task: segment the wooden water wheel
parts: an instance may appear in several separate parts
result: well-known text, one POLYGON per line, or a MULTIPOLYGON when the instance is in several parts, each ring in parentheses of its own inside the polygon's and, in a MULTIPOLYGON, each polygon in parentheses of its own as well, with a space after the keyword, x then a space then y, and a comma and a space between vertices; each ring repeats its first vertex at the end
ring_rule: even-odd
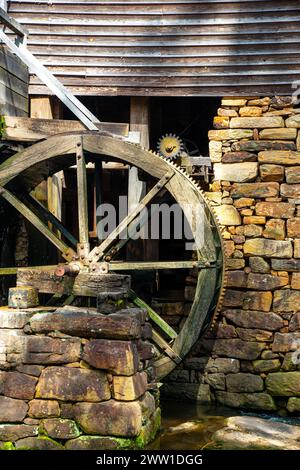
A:
MULTIPOLYGON (((93 292, 83 289, 76 280, 83 273, 93 276, 111 276, 115 273, 156 270, 156 272, 178 270, 193 270, 197 272, 195 294, 191 309, 180 331, 174 329, 140 298, 131 291, 131 301, 137 305, 147 308, 153 325, 153 340, 159 352, 155 365, 159 378, 165 376, 179 363, 189 351, 203 330, 215 320, 222 292, 224 273, 222 238, 216 219, 203 193, 196 183, 176 165, 158 155, 110 134, 97 132, 77 132, 53 136, 37 143, 11 157, 0 166, 0 195, 18 211, 58 249, 65 263, 50 267, 27 268, 27 276, 40 285, 40 292, 51 293, 51 289, 43 289, 43 273, 47 274, 53 285, 52 294, 59 296, 63 290, 74 295, 93 296, 93 292), (87 164, 89 160, 99 166, 104 161, 117 162, 136 167, 145 174, 149 175, 152 186, 137 207, 126 216, 108 238, 96 242, 90 239, 88 221, 87 184, 87 164), (189 253, 188 259, 173 260, 129 261, 118 259, 119 254, 130 238, 130 230, 139 216, 139 225, 144 224, 140 216, 143 208, 163 198, 167 193, 182 209, 193 235, 194 251, 189 253), (74 167, 77 174, 78 234, 71 234, 68 229, 34 199, 29 193, 47 177, 70 167, 74 167), (120 234, 127 230, 128 236, 120 238, 120 234), (49 221, 60 234, 49 228, 49 221), (201 220, 201 228, 196 224, 196 220, 201 220), (72 284, 70 287, 70 273, 72 277, 72 284)), ((16 268, 7 268, 0 271, 1 275, 14 273, 16 268)))

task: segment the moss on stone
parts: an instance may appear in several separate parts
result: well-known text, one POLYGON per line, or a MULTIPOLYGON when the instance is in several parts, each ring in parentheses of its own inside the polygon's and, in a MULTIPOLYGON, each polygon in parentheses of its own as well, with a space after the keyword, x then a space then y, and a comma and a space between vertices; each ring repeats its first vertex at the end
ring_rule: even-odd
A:
POLYGON ((15 450, 15 447, 13 442, 7 441, 8 442, 4 442, 0 443, 0 450, 15 450))
POLYGON ((161 424, 161 410, 157 409, 148 422, 143 426, 141 431, 139 435, 135 438, 134 443, 134 448, 139 449, 144 449, 155 437, 160 428, 161 424))

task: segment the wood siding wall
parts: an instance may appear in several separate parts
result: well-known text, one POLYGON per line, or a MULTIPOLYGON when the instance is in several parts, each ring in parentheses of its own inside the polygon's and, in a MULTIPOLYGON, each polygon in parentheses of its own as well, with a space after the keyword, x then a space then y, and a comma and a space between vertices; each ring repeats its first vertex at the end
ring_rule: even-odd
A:
POLYGON ((5 46, 0 46, 0 115, 21 116, 27 116, 28 112, 28 69, 16 56, 9 52, 5 46))
MULTIPOLYGON (((8 12, 30 30, 29 44, 32 52, 76 94, 83 95, 152 95, 211 96, 249 94, 288 94, 292 92, 291 83, 295 80, 300 80, 300 0, 294 0, 169 0, 157 1, 111 0, 97 1, 61 0, 18 1, 10 0, 8 12)), ((30 94, 49 93, 36 77, 31 77, 30 94)))

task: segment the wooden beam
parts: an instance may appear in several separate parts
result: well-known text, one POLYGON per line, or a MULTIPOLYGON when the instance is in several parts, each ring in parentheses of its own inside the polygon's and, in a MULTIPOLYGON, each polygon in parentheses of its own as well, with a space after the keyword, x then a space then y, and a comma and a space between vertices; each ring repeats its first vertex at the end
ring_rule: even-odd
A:
POLYGON ((1 1, 0 12, 0 22, 10 29, 12 31, 18 35, 23 37, 29 35, 29 31, 23 26, 11 17, 6 13, 7 5, 7 1, 3 0, 1 1))
POLYGON ((137 306, 140 308, 146 309, 149 316, 152 321, 166 334, 172 339, 174 339, 178 336, 174 329, 166 322, 144 301, 136 295, 134 291, 130 290, 129 293, 129 297, 132 302, 137 306))
POLYGON ((76 149, 77 188, 78 216, 79 238, 79 243, 82 256, 87 256, 89 249, 89 238, 88 215, 87 185, 86 164, 83 149, 83 141, 81 137, 77 144, 76 149))
POLYGON ((33 224, 35 228, 41 232, 53 245, 61 251, 62 255, 67 261, 71 261, 74 255, 75 257, 75 252, 69 247, 52 232, 32 211, 23 203, 15 196, 11 193, 4 187, 0 187, 0 195, 16 209, 24 217, 33 224))
MULTIPOLYGON (((21 117, 3 116, 5 124, 2 135, 2 140, 8 140, 24 142, 35 142, 53 135, 69 132, 84 131, 85 127, 80 121, 72 120, 52 119, 52 112, 51 103, 46 104, 45 97, 31 97, 30 103, 31 107, 31 118, 21 117)), ((129 124, 125 123, 118 123, 102 122, 95 124, 98 130, 103 131, 122 136, 128 137, 129 129, 129 124)))
POLYGON ((205 264, 195 261, 152 261, 154 262, 146 261, 142 262, 138 261, 132 261, 127 262, 119 261, 113 261, 108 264, 109 271, 140 270, 158 270, 163 269, 167 270, 172 269, 187 269, 198 268, 204 269, 217 267, 215 264, 205 264))
POLYGON ((179 364, 183 361, 182 360, 180 356, 175 352, 173 350, 169 344, 161 337, 157 331, 153 329, 152 332, 152 339, 164 352, 174 363, 179 364))

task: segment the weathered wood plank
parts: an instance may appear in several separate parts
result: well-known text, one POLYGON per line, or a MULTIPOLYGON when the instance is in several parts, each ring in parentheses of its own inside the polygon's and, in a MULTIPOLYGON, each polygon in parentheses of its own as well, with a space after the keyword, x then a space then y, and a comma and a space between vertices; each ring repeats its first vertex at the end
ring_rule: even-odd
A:
POLYGON ((61 240, 55 236, 43 222, 23 203, 19 199, 6 189, 0 186, 0 195, 16 209, 24 217, 33 224, 35 228, 41 232, 53 245, 61 251, 62 255, 65 259, 70 261, 76 253, 61 240))
POLYGON ((13 18, 8 15, 4 9, 0 7, 0 19, 2 23, 18 35, 23 36, 27 36, 29 33, 27 29, 19 23, 13 18))
MULTIPOLYGON (((168 363, 170 361, 176 364, 180 364, 182 361, 181 357, 177 354, 167 342, 158 334, 156 330, 152 329, 152 339, 167 356, 168 356, 169 359, 168 363)), ((174 364, 173 367, 171 368, 174 368, 174 364)))
MULTIPOLYGON (((4 116, 5 123, 5 127, 2 138, 5 140, 11 140, 25 142, 34 142, 48 137, 52 135, 69 132, 85 130, 84 125, 78 121, 53 119, 20 118, 16 118, 11 116, 4 116)), ((102 131, 124 136, 128 137, 129 125, 125 123, 110 123, 102 122, 100 123, 96 123, 97 128, 102 131)))
POLYGON ((89 251, 89 236, 88 217, 87 182, 86 165, 85 158, 83 150, 83 141, 81 136, 76 145, 76 160, 77 182, 77 193, 78 215, 79 239, 80 248, 82 256, 87 255, 89 251))
POLYGON ((18 268, 17 273, 17 286, 31 286, 36 288, 40 293, 55 294, 60 296, 67 295, 71 295, 74 282, 74 278, 69 276, 61 277, 56 277, 55 272, 56 267, 52 266, 47 269, 29 268, 18 268))
POLYGON ((28 101, 27 97, 23 96, 20 94, 9 88, 4 84, 0 82, 0 100, 5 103, 7 103, 26 112, 28 112, 28 101))
POLYGON ((97 273, 80 272, 76 277, 74 283, 72 293, 75 295, 82 296, 97 297, 99 294, 127 296, 128 292, 130 288, 130 276, 126 275, 112 274, 107 274, 101 275, 97 273))

